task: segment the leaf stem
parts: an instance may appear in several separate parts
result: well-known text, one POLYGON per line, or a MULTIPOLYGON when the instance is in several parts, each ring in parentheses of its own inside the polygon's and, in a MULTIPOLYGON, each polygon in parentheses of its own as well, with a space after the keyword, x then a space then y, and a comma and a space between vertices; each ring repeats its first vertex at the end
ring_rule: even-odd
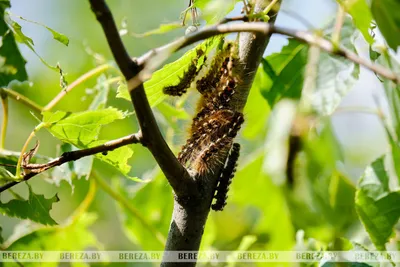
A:
POLYGON ((90 179, 89 185, 89 189, 84 199, 78 207, 71 216, 70 218, 70 222, 69 226, 70 226, 76 223, 79 218, 80 217, 86 212, 93 201, 97 191, 97 181, 94 179, 90 179))
POLYGON ((133 206, 132 205, 130 201, 123 197, 117 192, 108 185, 100 176, 95 173, 93 173, 92 178, 95 179, 99 186, 100 187, 109 195, 116 201, 118 202, 125 208, 136 218, 140 221, 142 225, 150 231, 156 238, 160 243, 160 244, 164 246, 166 239, 161 232, 160 232, 155 228, 148 222, 147 222, 145 218, 143 218, 139 211, 133 206))
POLYGON ((16 172, 15 176, 19 179, 21 178, 21 166, 24 154, 27 149, 29 145, 29 144, 35 135, 35 133, 41 129, 45 124, 44 123, 40 123, 40 124, 36 126, 27 139, 22 149, 17 163, 16 172))
POLYGON ((345 13, 345 12, 342 6, 339 3, 338 7, 334 29, 331 40, 333 46, 335 50, 339 49, 340 45, 340 36, 344 21, 345 13))
POLYGON ((1 92, 0 91, 0 95, 2 103, 3 113, 3 117, 1 129, 0 140, 0 150, 3 150, 5 146, 5 142, 7 129, 8 121, 8 99, 7 95, 1 92))
POLYGON ((103 72, 113 67, 112 66, 111 64, 106 63, 106 64, 101 65, 89 71, 81 76, 69 85, 68 85, 66 89, 62 90, 61 91, 60 93, 43 108, 43 111, 48 111, 52 109, 59 101, 61 101, 64 96, 74 88, 92 77, 103 72))
POLYGON ((26 97, 13 90, 4 88, 0 88, 0 93, 3 93, 12 98, 20 102, 26 106, 32 109, 37 112, 41 113, 43 109, 43 107, 42 107, 33 101, 26 97))
POLYGON ((263 10, 263 14, 265 15, 269 15, 267 14, 272 10, 273 6, 280 0, 272 0, 268 6, 263 10))

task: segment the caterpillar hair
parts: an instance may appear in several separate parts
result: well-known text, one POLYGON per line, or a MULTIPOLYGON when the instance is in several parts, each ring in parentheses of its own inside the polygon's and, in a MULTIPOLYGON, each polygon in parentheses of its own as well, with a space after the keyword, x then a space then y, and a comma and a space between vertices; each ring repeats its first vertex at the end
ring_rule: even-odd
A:
POLYGON ((240 153, 240 144, 234 143, 232 147, 231 151, 227 159, 226 164, 220 175, 218 184, 216 188, 216 192, 214 196, 215 202, 211 207, 214 211, 222 211, 228 202, 226 202, 228 195, 229 187, 235 174, 238 160, 240 153))
POLYGON ((208 71, 205 76, 200 79, 196 82, 197 88, 200 94, 207 98, 212 92, 216 90, 218 85, 222 79, 221 79, 223 75, 230 74, 232 73, 231 69, 234 63, 230 63, 234 57, 232 51, 233 43, 229 42, 224 45, 221 51, 217 51, 216 55, 215 55, 208 71))
POLYGON ((163 88, 163 93, 168 95, 175 96, 181 96, 185 93, 187 92, 188 88, 190 88, 191 84, 195 79, 198 73, 201 69, 203 65, 203 63, 198 70, 197 66, 198 62, 198 61, 201 56, 204 55, 204 51, 200 49, 196 50, 197 55, 192 61, 188 68, 183 74, 178 83, 179 84, 167 86, 163 88))
POLYGON ((216 130, 214 134, 210 136, 208 144, 205 146, 200 146, 202 149, 197 152, 199 153, 194 153, 193 158, 191 164, 191 170, 198 174, 201 175, 214 170, 214 165, 219 162, 220 157, 224 155, 225 150, 230 147, 233 141, 241 127, 241 126, 244 121, 242 113, 236 112, 233 117, 231 121, 223 126, 216 130))

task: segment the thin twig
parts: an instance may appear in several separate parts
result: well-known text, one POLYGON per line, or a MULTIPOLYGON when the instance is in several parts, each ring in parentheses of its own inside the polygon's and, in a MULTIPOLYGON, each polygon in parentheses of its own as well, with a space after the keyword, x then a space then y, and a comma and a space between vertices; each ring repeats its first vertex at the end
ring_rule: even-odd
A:
POLYGON ((95 147, 73 151, 68 152, 64 152, 61 156, 43 164, 29 164, 21 166, 23 169, 28 170, 21 180, 15 181, 10 182, 1 186, 0 187, 0 193, 23 181, 26 181, 40 173, 41 173, 51 168, 64 164, 64 163, 77 160, 81 158, 99 153, 105 153, 116 149, 129 144, 136 144, 142 142, 142 137, 141 132, 133 134, 121 138, 109 141, 101 145, 95 147))
POLYGON ((340 43, 340 36, 344 21, 345 15, 346 14, 342 6, 340 5, 338 5, 338 7, 334 29, 331 40, 332 40, 332 44, 336 47, 339 47, 340 43))
POLYGON ((66 89, 61 90, 59 94, 46 105, 43 109, 43 111, 47 111, 52 109, 59 101, 61 101, 64 96, 74 88, 87 80, 95 75, 103 72, 107 70, 112 67, 110 64, 103 64, 89 71, 81 76, 69 85, 68 85, 66 89))
MULTIPOLYGON (((157 162, 172 187, 177 195, 187 195, 193 186, 194 182, 190 177, 187 171, 179 162, 165 141, 158 126, 144 90, 143 84, 141 82, 134 91, 130 91, 131 98, 143 136, 143 142, 148 148, 157 162)), ((137 63, 131 59, 124 46, 111 12, 104 0, 89 0, 91 8, 100 24, 106 37, 107 41, 115 60, 121 71, 127 81, 134 77, 140 72, 141 68, 137 63)))
POLYGON ((93 173, 91 178, 95 179, 99 186, 109 195, 116 201, 118 202, 132 214, 135 218, 139 220, 142 225, 153 234, 162 246, 164 246, 166 239, 161 232, 160 232, 148 222, 147 221, 140 213, 140 211, 135 208, 130 201, 125 198, 119 193, 117 192, 106 183, 100 176, 95 173, 93 173))
POLYGON ((8 98, 6 94, 2 94, 0 91, 1 103, 2 101, 3 117, 1 129, 0 140, 0 150, 2 150, 4 149, 6 136, 8 123, 8 98))
POLYGON ((345 58, 366 68, 400 85, 400 76, 396 75, 393 71, 359 56, 355 53, 342 46, 336 47, 329 41, 310 32, 290 29, 273 25, 274 24, 259 22, 248 22, 237 24, 226 24, 210 26, 204 28, 161 47, 154 49, 140 57, 138 61, 144 68, 139 74, 128 81, 128 86, 129 90, 133 90, 140 84, 151 77, 151 73, 157 68, 163 64, 163 60, 165 60, 174 52, 199 41, 218 35, 237 32, 250 32, 266 34, 270 34, 274 33, 292 37, 307 44, 316 46, 325 51, 331 54, 345 58), (163 59, 153 63, 148 67, 147 63, 159 54, 163 54, 163 59))
POLYGON ((42 107, 28 98, 16 92, 16 91, 5 88, 0 88, 0 92, 2 92, 8 96, 20 102, 30 108, 39 113, 41 113, 43 109, 43 107, 42 107))

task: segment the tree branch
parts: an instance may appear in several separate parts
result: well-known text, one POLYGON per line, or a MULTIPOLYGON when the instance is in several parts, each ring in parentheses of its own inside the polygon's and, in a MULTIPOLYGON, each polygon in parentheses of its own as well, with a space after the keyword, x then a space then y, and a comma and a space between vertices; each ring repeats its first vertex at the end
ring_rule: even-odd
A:
POLYGON ((95 147, 73 151, 63 153, 61 156, 43 164, 31 164, 23 165, 22 167, 26 172, 26 173, 21 180, 15 181, 10 182, 1 186, 0 187, 0 193, 20 183, 21 182, 26 181, 39 174, 47 170, 56 166, 59 166, 67 162, 74 161, 87 156, 93 155, 99 153, 105 153, 116 149, 129 144, 134 144, 142 142, 142 138, 141 131, 121 138, 109 141, 101 145, 95 147))
MULTIPOLYGON (((143 143, 150 151, 168 180, 176 195, 187 195, 193 188, 194 181, 183 166, 179 162, 165 141, 159 129, 145 93, 143 83, 139 83, 134 91, 130 91, 131 98, 143 136, 143 143)), ((129 80, 140 72, 141 68, 137 63, 130 58, 123 44, 111 12, 104 0, 89 0, 93 12, 101 25, 115 60, 126 80, 129 80)))
POLYGON ((170 55, 178 50, 202 40, 218 35, 230 33, 242 32, 255 33, 266 35, 276 33, 294 38, 301 42, 318 47, 322 50, 331 54, 345 58, 370 70, 384 78, 388 79, 400 85, 400 76, 384 66, 374 63, 357 55, 357 54, 342 46, 335 46, 331 41, 313 34, 312 32, 296 30, 278 26, 271 23, 257 22, 245 22, 247 23, 227 24, 209 26, 189 35, 180 38, 168 44, 152 50, 141 56, 138 60, 143 69, 139 74, 128 81, 128 88, 132 90, 149 78, 154 71, 163 64, 164 60, 170 55), (154 62, 150 60, 155 59, 159 54, 163 55, 154 62), (151 65, 146 63, 151 61, 151 65))

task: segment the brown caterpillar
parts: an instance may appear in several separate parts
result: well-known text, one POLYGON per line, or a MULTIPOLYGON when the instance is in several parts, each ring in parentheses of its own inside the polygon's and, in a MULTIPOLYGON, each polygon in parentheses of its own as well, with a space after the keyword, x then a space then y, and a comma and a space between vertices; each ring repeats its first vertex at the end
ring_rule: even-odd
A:
POLYGON ((196 82, 197 89, 202 95, 197 108, 198 111, 192 122, 190 129, 190 136, 178 156, 178 160, 193 173, 200 176, 213 171, 225 161, 225 158, 244 120, 242 113, 235 111, 229 106, 232 97, 240 80, 235 75, 233 69, 236 64, 237 57, 233 48, 233 43, 229 43, 224 45, 222 50, 218 51, 214 58, 207 74, 202 78, 196 82))
POLYGON ((227 196, 228 190, 229 192, 229 187, 236 171, 237 163, 240 153, 240 144, 234 143, 232 147, 231 151, 227 159, 226 164, 220 175, 218 185, 215 192, 216 192, 214 196, 215 202, 211 207, 214 211, 222 211, 226 205, 227 196))
POLYGON ((192 61, 188 68, 180 79, 178 83, 179 84, 167 86, 163 88, 163 93, 168 95, 175 96, 181 96, 185 93, 186 93, 188 88, 190 88, 191 84, 195 79, 198 73, 201 69, 203 65, 203 63, 198 70, 197 66, 198 62, 198 61, 201 56, 204 55, 204 51, 200 49, 196 50, 197 55, 192 61))

